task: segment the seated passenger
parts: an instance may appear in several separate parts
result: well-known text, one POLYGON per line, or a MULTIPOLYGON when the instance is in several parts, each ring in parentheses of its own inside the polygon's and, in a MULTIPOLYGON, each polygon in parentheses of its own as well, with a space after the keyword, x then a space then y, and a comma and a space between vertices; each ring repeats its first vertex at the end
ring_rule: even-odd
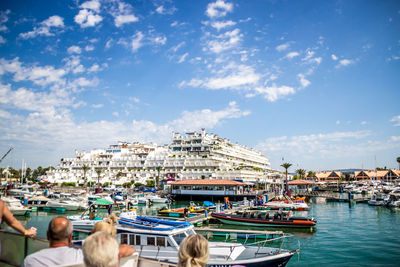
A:
POLYGON ((72 224, 65 216, 59 216, 52 219, 49 224, 47 234, 47 238, 50 242, 50 247, 39 251, 27 256, 24 261, 23 266, 28 267, 51 266, 83 263, 83 257, 82 250, 70 247, 72 236, 73 229, 72 224))
POLYGON ((270 217, 269 212, 266 212, 265 217, 265 218, 267 221, 270 217))

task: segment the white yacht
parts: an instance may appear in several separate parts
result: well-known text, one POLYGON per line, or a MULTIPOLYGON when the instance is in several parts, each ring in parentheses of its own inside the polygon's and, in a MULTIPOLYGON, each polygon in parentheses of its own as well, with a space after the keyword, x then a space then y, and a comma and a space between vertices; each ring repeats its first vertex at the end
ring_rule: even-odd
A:
POLYGON ((369 205, 376 206, 383 206, 387 204, 389 199, 389 196, 385 194, 378 192, 376 192, 368 202, 369 205))
POLYGON ((80 209, 84 209, 85 208, 79 201, 67 199, 52 199, 47 202, 46 206, 52 208, 56 209, 57 208, 65 208, 66 211, 76 211, 80 209))
POLYGON ((2 198, 2 199, 5 203, 11 212, 14 216, 20 216, 27 215, 25 214, 31 210, 21 204, 20 200, 16 199, 12 197, 5 197, 7 198, 2 198))

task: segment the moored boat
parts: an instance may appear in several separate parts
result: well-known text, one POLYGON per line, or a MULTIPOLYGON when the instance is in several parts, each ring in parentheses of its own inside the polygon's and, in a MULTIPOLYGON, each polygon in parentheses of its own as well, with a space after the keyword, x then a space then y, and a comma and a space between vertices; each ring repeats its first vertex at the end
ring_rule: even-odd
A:
POLYGON ((252 214, 251 216, 236 215, 234 214, 218 213, 212 213, 211 216, 217 219, 226 224, 243 225, 266 227, 312 227, 316 225, 316 220, 313 218, 300 217, 276 216, 270 217, 268 212, 264 217, 261 213, 252 214))

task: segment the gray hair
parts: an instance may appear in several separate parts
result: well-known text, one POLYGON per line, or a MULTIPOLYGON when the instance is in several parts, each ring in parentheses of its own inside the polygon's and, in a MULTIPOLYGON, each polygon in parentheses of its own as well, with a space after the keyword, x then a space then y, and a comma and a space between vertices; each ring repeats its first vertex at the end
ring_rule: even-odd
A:
POLYGON ((84 258, 84 262, 87 267, 117 267, 119 264, 119 245, 116 239, 109 234, 105 232, 100 231, 93 234, 89 236, 85 239, 82 247, 84 258))
POLYGON ((73 227, 71 221, 67 218, 64 216, 57 216, 51 220, 49 224, 47 234, 48 232, 48 237, 50 241, 61 241, 68 240, 73 231, 73 227))

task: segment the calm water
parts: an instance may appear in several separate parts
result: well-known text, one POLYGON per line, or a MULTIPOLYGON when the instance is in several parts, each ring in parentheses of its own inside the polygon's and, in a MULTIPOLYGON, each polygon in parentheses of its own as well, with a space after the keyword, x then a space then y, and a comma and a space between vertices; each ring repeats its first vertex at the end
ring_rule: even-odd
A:
MULTIPOLYGON (((315 217, 318 220, 317 226, 313 230, 289 229, 287 230, 275 228, 270 228, 267 230, 283 230, 294 235, 296 239, 300 241, 301 250, 299 255, 295 255, 289 262, 288 266, 364 266, 368 265, 377 266, 400 266, 400 209, 390 209, 382 207, 373 207, 366 204, 358 204, 349 208, 348 203, 329 203, 325 204, 312 204, 311 209, 307 212, 299 212, 295 215, 315 217)), ((27 227, 33 226, 38 228, 38 236, 45 238, 48 222, 59 214, 41 212, 32 214, 30 218, 20 218, 27 227)), ((148 214, 155 214, 156 208, 151 208, 141 207, 141 212, 148 214)), ((262 230, 259 227, 253 229, 262 230)))

